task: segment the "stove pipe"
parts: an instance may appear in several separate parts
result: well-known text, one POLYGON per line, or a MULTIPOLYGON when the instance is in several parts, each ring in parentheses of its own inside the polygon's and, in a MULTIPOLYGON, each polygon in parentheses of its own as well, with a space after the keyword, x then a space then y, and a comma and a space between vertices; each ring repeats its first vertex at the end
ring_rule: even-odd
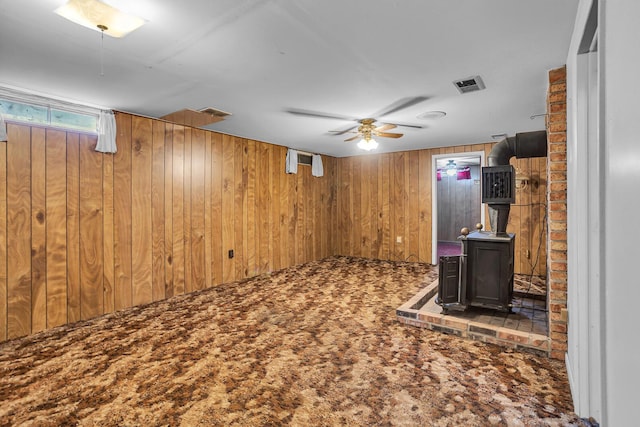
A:
MULTIPOLYGON (((508 137, 495 144, 487 158, 488 167, 501 166, 509 165, 510 158, 514 156, 520 158, 547 157, 547 135, 545 130, 537 131, 518 133, 513 137, 508 137)), ((505 235, 510 209, 510 203, 489 203, 489 217, 491 229, 498 235, 505 235)))

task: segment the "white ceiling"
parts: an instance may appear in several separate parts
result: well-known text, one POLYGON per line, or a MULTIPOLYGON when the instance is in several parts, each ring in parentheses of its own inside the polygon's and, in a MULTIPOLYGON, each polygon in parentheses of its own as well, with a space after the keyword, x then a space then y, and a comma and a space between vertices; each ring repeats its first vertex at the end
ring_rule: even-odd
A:
POLYGON ((578 0, 227 0, 110 0, 105 2, 146 19, 146 25, 120 40, 105 36, 102 54, 100 33, 74 24, 52 12, 66 0, 0 0, 0 84, 74 101, 158 118, 179 109, 214 107, 234 114, 223 121, 207 127, 213 130, 313 152, 337 156, 362 155, 355 142, 342 142, 352 134, 334 135, 329 132, 355 124, 346 118, 365 118, 412 97, 426 97, 424 101, 377 119, 419 125, 423 128, 397 128, 405 136, 398 139, 379 138, 377 153, 488 142, 492 135, 544 129, 544 117, 530 117, 544 113, 548 70, 565 65, 578 0), (454 88, 453 80, 480 75, 487 89, 462 95, 454 88), (421 112, 446 111, 445 118, 419 119, 421 112), (301 115, 290 111, 319 113, 343 118, 326 118, 301 115), (104 75, 100 75, 102 55, 104 75))

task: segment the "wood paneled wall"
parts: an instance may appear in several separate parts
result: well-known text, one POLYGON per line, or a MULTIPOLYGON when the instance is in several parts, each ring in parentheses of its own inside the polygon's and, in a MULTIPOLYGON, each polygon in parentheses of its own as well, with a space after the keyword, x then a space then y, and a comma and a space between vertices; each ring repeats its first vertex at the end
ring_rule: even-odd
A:
MULTIPOLYGON (((437 172, 432 170, 432 155, 451 154, 475 151, 490 152, 493 143, 342 158, 338 159, 337 182, 338 191, 337 250, 340 255, 361 256, 381 259, 432 262, 432 182, 437 172)), ((544 234, 546 181, 546 158, 514 159, 510 162, 522 172, 534 178, 536 185, 532 182, 525 189, 517 191, 516 204, 512 206, 507 232, 516 233, 515 272, 520 273, 546 275, 546 251, 544 234)), ((489 229, 487 212, 485 228, 489 229)))
MULTIPOLYGON (((431 196, 432 192, 432 155, 491 150, 492 143, 336 159, 323 155, 325 177, 313 178, 309 167, 300 166, 297 176, 283 173, 287 148, 127 114, 117 113, 118 154, 95 153, 95 136, 55 129, 8 123, 9 142, 0 144, 0 341, 223 283, 257 275, 337 254, 374 258, 430 262, 432 254, 431 196)), ((517 233, 516 272, 530 273, 537 258, 534 274, 546 274, 545 227, 546 159, 512 159, 512 163, 534 181, 518 192, 516 205, 512 206, 508 231, 517 233)))
POLYGON ((297 175, 284 174, 287 148, 135 116, 117 113, 117 155, 95 153, 96 136, 12 123, 8 124, 9 142, 0 144, 0 341, 130 307, 318 259, 335 254, 336 182, 337 159, 323 156, 325 177, 313 178, 309 167, 300 166, 297 175), (234 258, 228 258, 228 250, 234 250, 234 258))

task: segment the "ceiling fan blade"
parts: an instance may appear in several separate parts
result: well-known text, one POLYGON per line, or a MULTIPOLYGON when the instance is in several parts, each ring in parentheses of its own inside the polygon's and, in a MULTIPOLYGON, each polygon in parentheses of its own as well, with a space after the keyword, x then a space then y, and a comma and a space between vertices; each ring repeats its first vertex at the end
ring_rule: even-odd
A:
POLYGON ((347 142, 355 140, 361 137, 359 136, 361 135, 357 135, 355 136, 345 140, 345 142, 347 142))
POLYGON ((375 131, 379 132, 388 130, 393 129, 397 127, 397 125, 390 123, 386 123, 382 125, 376 128, 375 127, 375 131))
POLYGON ((427 128, 427 126, 413 124, 407 123, 397 122, 392 123, 396 125, 396 126, 403 127, 419 129, 427 128))
POLYGON ((336 130, 329 131, 331 134, 336 135, 343 135, 343 134, 351 132, 354 129, 358 127, 358 125, 356 124, 354 125, 350 125, 349 127, 336 130))
POLYGON ((403 134, 397 133, 378 132, 376 132, 375 135, 380 137, 393 138, 399 138, 403 136, 403 134))
POLYGON ((429 98, 425 96, 419 96, 413 97, 403 98, 395 102, 372 115, 372 117, 382 117, 412 106, 424 101, 429 98))
POLYGON ((336 114, 322 112, 302 109, 290 108, 285 111, 291 114, 298 115, 310 117, 321 118, 334 119, 350 121, 357 121, 358 119, 353 117, 336 114))

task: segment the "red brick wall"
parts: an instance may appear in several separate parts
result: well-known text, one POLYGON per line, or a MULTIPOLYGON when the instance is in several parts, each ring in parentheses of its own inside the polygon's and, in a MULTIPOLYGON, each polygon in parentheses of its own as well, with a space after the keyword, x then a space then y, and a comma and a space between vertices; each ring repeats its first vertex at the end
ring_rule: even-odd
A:
POLYGON ((549 330, 551 341, 551 358, 564 359, 564 355, 567 350, 567 164, 566 157, 567 153, 566 88, 566 66, 549 71, 549 86, 547 100, 547 124, 548 142, 547 175, 548 190, 547 194, 548 214, 547 269, 549 324, 549 330))

